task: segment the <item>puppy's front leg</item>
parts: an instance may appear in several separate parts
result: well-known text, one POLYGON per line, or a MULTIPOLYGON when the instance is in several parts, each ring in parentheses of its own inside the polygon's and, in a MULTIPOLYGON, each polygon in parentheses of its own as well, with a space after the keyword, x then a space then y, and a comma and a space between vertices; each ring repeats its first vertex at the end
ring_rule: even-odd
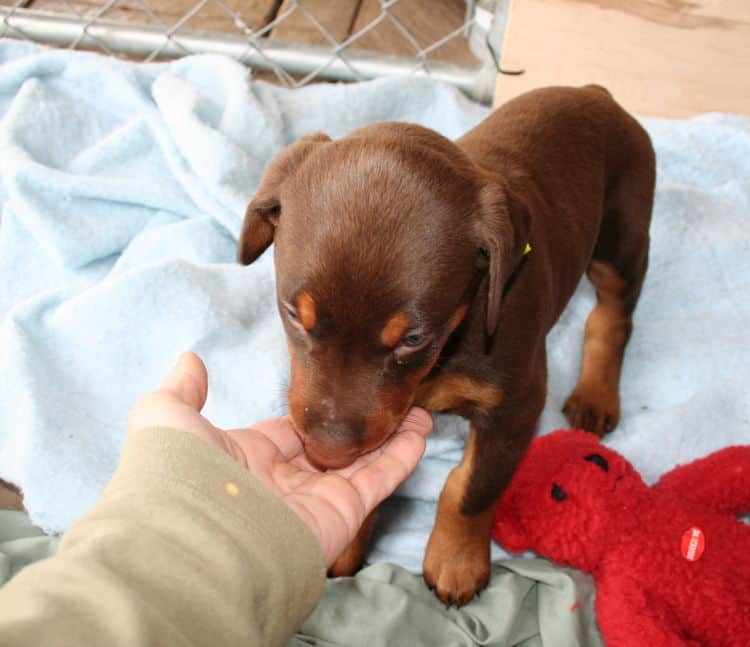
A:
POLYGON ((527 393, 522 399, 501 404, 498 408, 472 422, 467 442, 461 462, 450 473, 439 500, 435 524, 427 546, 423 567, 424 580, 445 605, 464 605, 488 584, 490 570, 490 540, 496 502, 509 482, 534 433, 544 401, 545 389, 541 387, 527 393))
POLYGON ((472 425, 461 462, 452 470, 440 495, 435 524, 427 545, 423 567, 423 576, 428 586, 434 589, 437 596, 444 604, 464 605, 472 599, 476 593, 487 586, 490 571, 489 545, 494 505, 472 516, 464 513, 462 504, 471 479, 472 468, 475 463, 477 431, 472 425))

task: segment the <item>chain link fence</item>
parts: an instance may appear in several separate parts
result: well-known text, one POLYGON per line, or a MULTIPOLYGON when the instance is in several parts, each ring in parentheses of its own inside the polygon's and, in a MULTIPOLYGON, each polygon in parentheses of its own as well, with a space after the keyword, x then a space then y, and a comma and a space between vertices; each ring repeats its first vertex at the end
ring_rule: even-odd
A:
POLYGON ((252 67, 272 74, 277 82, 296 88, 319 79, 353 81, 389 75, 425 74, 456 85, 473 98, 489 103, 493 95, 500 41, 505 19, 504 0, 247 0, 0 0, 0 37, 18 38, 74 49, 96 50, 111 55, 150 61, 208 52, 226 54, 252 67))

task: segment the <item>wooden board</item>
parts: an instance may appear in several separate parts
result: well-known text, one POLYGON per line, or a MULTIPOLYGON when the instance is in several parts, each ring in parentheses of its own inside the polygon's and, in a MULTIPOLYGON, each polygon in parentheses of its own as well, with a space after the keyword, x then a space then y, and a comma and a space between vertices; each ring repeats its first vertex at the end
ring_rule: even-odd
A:
MULTIPOLYGON (((267 24, 273 17, 276 7, 275 0, 223 0, 226 6, 241 16, 240 22, 219 3, 209 0, 182 26, 186 29, 201 31, 217 31, 231 33, 243 33, 243 21, 251 29, 256 30, 267 24)), ((131 24, 157 25, 161 24, 144 10, 144 4, 137 0, 120 0, 102 15, 102 19, 122 21, 131 24)), ((81 16, 88 17, 95 15, 105 3, 104 0, 71 0, 67 3, 60 0, 33 0, 27 8, 36 10, 58 12, 71 15, 71 8, 81 16)), ((197 0, 149 0, 148 4, 155 15, 167 26, 173 26, 198 4, 197 0)))
MULTIPOLYGON (((402 0, 388 10, 413 36, 419 47, 424 48, 457 29, 464 23, 466 7, 464 0, 402 0)), ((352 49, 362 49, 403 56, 414 56, 417 52, 417 47, 406 38, 402 34, 392 21, 386 18, 373 29, 352 44, 352 49)), ((464 64, 476 64, 477 60, 469 48, 467 39, 459 35, 428 55, 428 59, 448 61, 464 64)), ((363 0, 351 33, 356 33, 377 19, 381 12, 379 0, 363 0)))
MULTIPOLYGON (((388 8, 388 12, 413 35, 415 43, 410 42, 387 17, 351 45, 352 49, 404 56, 415 56, 419 49, 427 47, 461 27, 465 18, 466 4, 464 0, 401 0, 388 8)), ((204 4, 181 28, 199 31, 221 32, 238 34, 247 29, 259 30, 298 3, 291 0, 223 0, 224 4, 241 15, 238 21, 216 0, 204 0, 204 4)), ((380 0, 298 0, 300 4, 320 22, 339 43, 378 20, 381 13, 380 0)), ((198 4, 198 0, 119 0, 99 18, 136 24, 173 27, 198 4), (150 6, 155 18, 143 9, 146 3, 150 6)), ((274 40, 304 45, 330 46, 330 42, 302 10, 296 9, 268 34, 274 40)), ((26 0, 26 8, 89 18, 98 13, 107 0, 26 0)), ((478 62, 462 33, 428 54, 428 59, 474 65, 478 62)), ((0 5, 14 4, 17 0, 0 0, 0 5)))
MULTIPOLYGON (((327 30, 337 43, 344 41, 348 36, 360 5, 360 0, 338 0, 334 3, 330 0, 305 0, 299 3, 308 12, 327 30)), ((330 42, 307 15, 299 7, 287 16, 283 20, 271 33, 271 38, 289 43, 307 44, 325 46, 331 46, 330 42)), ((296 4, 289 0, 284 0, 276 16, 282 16, 296 4)))
POLYGON ((621 104, 636 114, 669 117, 685 117, 708 111, 723 111, 750 114, 750 0, 703 0, 692 2, 669 0, 512 0, 503 48, 502 63, 503 69, 524 69, 522 76, 498 75, 495 101, 496 105, 533 88, 554 84, 577 85, 594 82, 606 86, 621 104))

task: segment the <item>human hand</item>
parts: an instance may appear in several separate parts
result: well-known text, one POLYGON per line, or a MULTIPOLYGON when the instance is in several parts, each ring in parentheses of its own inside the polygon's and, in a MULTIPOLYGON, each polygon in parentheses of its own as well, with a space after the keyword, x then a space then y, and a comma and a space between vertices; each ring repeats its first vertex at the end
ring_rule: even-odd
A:
POLYGON ((368 514, 400 485, 415 468, 425 449, 425 438, 432 428, 432 417, 422 409, 412 408, 398 430, 380 448, 360 457, 346 468, 322 472, 311 465, 304 455, 303 446, 288 416, 261 422, 249 428, 225 431, 216 427, 200 414, 207 398, 208 380, 205 365, 194 353, 184 353, 159 388, 137 402, 129 414, 128 428, 132 431, 146 427, 168 427, 194 434, 228 454, 267 486, 293 510, 311 529, 320 542, 328 567, 332 564, 353 539, 368 514))

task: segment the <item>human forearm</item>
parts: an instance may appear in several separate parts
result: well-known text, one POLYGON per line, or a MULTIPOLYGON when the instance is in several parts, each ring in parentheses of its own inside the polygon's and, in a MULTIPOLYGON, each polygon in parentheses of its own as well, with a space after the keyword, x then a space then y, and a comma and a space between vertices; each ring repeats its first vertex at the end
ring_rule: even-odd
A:
POLYGON ((318 543, 308 528, 272 493, 233 460, 196 437, 167 429, 138 430, 129 436, 120 466, 96 507, 66 532, 55 557, 25 569, 0 592, 0 642, 9 645, 21 644, 196 645, 280 645, 315 606, 324 588, 325 567, 318 543))

